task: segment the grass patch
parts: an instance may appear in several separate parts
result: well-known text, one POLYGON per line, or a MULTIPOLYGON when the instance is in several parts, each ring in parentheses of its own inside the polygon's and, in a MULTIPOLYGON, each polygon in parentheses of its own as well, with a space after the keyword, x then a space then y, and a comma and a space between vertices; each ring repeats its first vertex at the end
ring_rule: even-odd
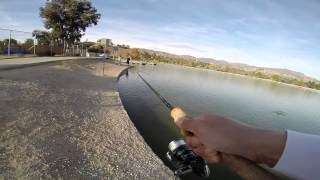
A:
POLYGON ((9 56, 7 55, 0 54, 0 59, 8 59, 19 58, 34 57, 33 53, 32 55, 30 54, 27 55, 15 54, 9 56))

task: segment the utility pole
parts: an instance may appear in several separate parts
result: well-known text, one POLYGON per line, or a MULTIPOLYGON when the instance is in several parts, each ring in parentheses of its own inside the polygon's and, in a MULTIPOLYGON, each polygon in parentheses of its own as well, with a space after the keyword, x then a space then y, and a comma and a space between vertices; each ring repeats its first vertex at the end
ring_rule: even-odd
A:
POLYGON ((33 53, 35 57, 36 53, 36 40, 37 39, 33 38, 33 44, 34 42, 33 47, 34 45, 33 49, 33 53))
POLYGON ((65 42, 65 38, 63 38, 63 56, 65 56, 66 47, 64 46, 66 45, 65 42))
POLYGON ((50 42, 50 56, 53 56, 53 47, 54 43, 52 39, 50 42))
POLYGON ((8 56, 12 55, 11 54, 11 42, 12 30, 9 31, 9 35, 8 48, 8 56))
POLYGON ((106 59, 106 43, 104 46, 104 59, 106 59))

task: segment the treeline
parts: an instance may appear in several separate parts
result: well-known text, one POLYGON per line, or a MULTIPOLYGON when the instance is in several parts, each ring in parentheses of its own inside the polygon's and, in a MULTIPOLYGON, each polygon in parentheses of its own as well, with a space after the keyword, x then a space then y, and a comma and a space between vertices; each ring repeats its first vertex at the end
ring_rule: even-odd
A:
POLYGON ((263 79, 267 79, 288 84, 293 84, 298 86, 311 88, 320 90, 320 82, 311 81, 307 81, 300 79, 290 77, 279 74, 273 73, 269 73, 263 72, 263 69, 259 70, 251 71, 231 66, 225 65, 213 64, 194 60, 186 58, 179 56, 169 56, 161 55, 151 51, 149 52, 145 50, 133 48, 131 49, 120 49, 112 54, 115 56, 126 57, 130 57, 133 59, 148 62, 173 64, 191 67, 201 68, 213 70, 218 71, 231 73, 250 76, 259 78, 263 79))
POLYGON ((33 39, 27 39, 22 42, 12 38, 9 40, 10 39, 6 39, 0 40, 0 54, 8 54, 8 47, 10 43, 10 53, 13 54, 31 54, 33 51, 34 42, 33 39))

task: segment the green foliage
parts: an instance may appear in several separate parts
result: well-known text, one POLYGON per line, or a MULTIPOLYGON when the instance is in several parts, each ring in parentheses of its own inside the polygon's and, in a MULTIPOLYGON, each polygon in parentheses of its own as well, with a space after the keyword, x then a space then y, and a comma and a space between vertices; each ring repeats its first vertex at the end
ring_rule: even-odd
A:
POLYGON ((123 45, 118 44, 117 47, 125 49, 129 49, 131 47, 129 45, 121 44, 123 45))
POLYGON ((275 81, 280 81, 281 79, 281 77, 279 75, 275 74, 271 76, 271 79, 275 81))
POLYGON ((256 78, 269 79, 269 76, 261 72, 254 72, 253 76, 258 77, 256 78))
POLYGON ((305 86, 311 88, 315 89, 319 89, 320 91, 320 83, 317 83, 313 81, 309 81, 305 83, 305 86))
POLYGON ((34 44, 34 40, 32 39, 26 39, 24 43, 22 44, 28 47, 32 47, 34 44))
POLYGON ((88 47, 92 46, 96 44, 95 42, 91 42, 87 41, 88 42, 83 42, 79 44, 83 46, 83 48, 90 48, 88 47))
MULTIPOLYGON (((13 45, 18 45, 18 41, 16 39, 12 39, 11 37, 10 42, 10 44, 13 45)), ((7 46, 9 43, 9 39, 3 39, 5 40, 1 41, 1 44, 7 46)))
POLYGON ((133 59, 135 59, 139 58, 140 54, 140 52, 135 48, 133 49, 131 49, 130 54, 133 59))
POLYGON ((51 30, 52 35, 61 40, 65 40, 68 44, 72 44, 80 40, 86 30, 86 28, 92 25, 97 25, 99 19, 101 15, 97 11, 92 5, 90 1, 86 0, 51 0, 46 3, 45 6, 40 8, 40 15, 44 20, 44 24, 46 28, 51 30))
POLYGON ((99 44, 94 44, 96 45, 93 45, 88 48, 88 52, 95 53, 104 53, 104 46, 99 44))
POLYGON ((302 80, 300 80, 294 79, 292 82, 292 84, 294 84, 298 86, 304 86, 305 84, 306 83, 302 80))
POLYGON ((147 52, 142 52, 141 55, 141 59, 144 60, 150 60, 151 58, 151 54, 147 52))
POLYGON ((57 41, 57 40, 53 34, 53 33, 46 31, 38 30, 34 30, 32 34, 37 40, 37 44, 40 45, 51 45, 49 44, 53 41, 57 41))

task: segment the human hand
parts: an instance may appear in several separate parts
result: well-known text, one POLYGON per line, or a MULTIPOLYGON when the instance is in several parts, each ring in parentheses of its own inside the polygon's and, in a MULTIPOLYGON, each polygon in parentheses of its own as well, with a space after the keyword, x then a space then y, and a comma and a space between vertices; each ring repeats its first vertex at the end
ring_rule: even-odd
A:
POLYGON ((225 153, 240 156, 258 163, 264 163, 272 167, 276 164, 280 157, 284 148, 286 140, 286 132, 282 132, 260 129, 248 126, 214 114, 209 114, 197 117, 193 119, 187 118, 180 118, 175 120, 175 122, 179 128, 186 132, 191 132, 192 135, 186 133, 186 141, 193 149, 196 153, 208 161, 208 162, 215 163, 224 162, 221 153, 225 153))

